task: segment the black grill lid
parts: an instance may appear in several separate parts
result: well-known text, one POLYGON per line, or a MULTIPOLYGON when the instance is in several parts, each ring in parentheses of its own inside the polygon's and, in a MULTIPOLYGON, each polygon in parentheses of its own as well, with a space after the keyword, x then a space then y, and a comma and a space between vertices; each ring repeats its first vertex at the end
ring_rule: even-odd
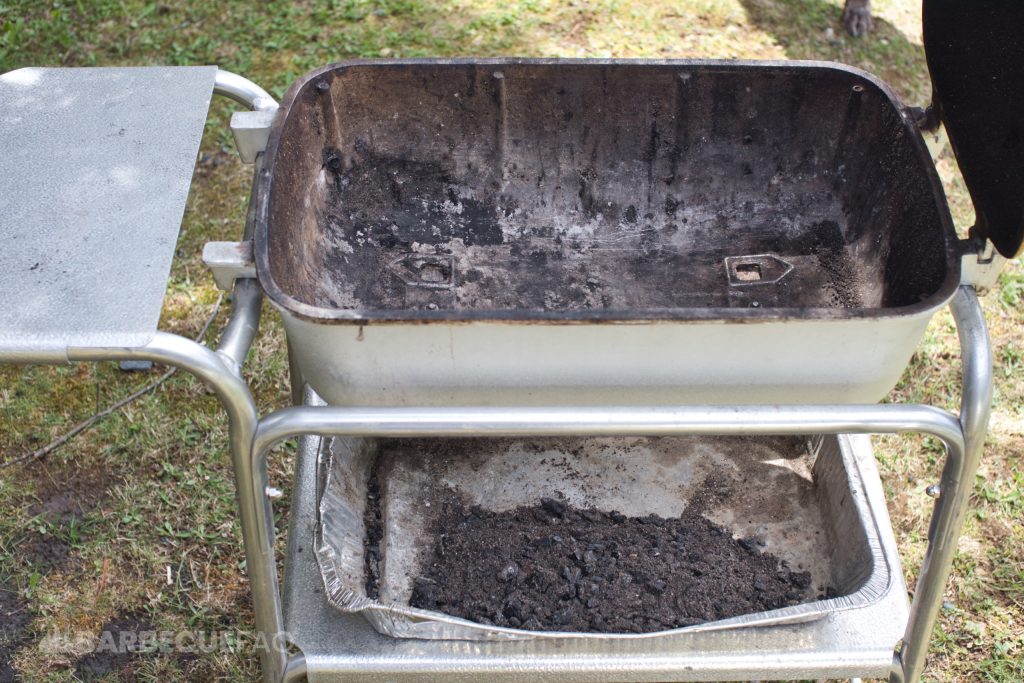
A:
POLYGON ((971 234, 990 239, 1001 254, 1009 258, 1019 254, 1024 240, 1024 0, 923 0, 923 41, 934 91, 934 98, 976 209, 977 221, 971 234))

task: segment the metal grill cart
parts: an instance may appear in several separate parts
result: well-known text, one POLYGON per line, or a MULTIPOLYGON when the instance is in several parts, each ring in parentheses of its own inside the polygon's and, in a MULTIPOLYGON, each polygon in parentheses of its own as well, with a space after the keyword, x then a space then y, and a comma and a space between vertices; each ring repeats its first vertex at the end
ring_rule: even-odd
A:
POLYGON ((925 44, 937 98, 926 113, 904 109, 883 85, 862 72, 820 63, 608 62, 542 60, 388 61, 328 66, 295 84, 281 107, 254 83, 212 67, 65 69, 23 69, 0 76, 2 226, 5 248, 0 257, 0 361, 11 364, 149 359, 188 370, 211 386, 226 410, 256 626, 269 645, 261 653, 264 681, 390 680, 443 677, 457 680, 656 681, 888 677, 893 681, 918 681, 981 454, 992 396, 991 348, 975 290, 986 289, 1021 244, 1024 176, 1020 7, 926 1, 925 44), (726 622, 635 637, 616 634, 532 634, 379 603, 324 581, 324 491, 335 454, 384 438, 683 437, 806 435, 815 454, 839 475, 869 560, 851 595, 726 622), (164 290, 211 92, 249 107, 232 117, 241 158, 255 166, 243 241, 208 245, 203 255, 219 286, 234 293, 232 314, 216 350, 156 329, 164 290), (868 434, 928 434, 945 444, 946 456, 917 587, 909 604, 868 434), (622 251, 585 278, 580 297, 608 285, 612 304, 571 306, 544 290, 520 289, 518 305, 487 305, 487 279, 524 270, 565 296, 573 285, 552 261, 600 267, 599 249, 553 256, 558 237, 572 237, 576 210, 590 211, 587 238, 600 244, 611 215, 615 239, 630 240, 628 224, 644 224, 627 248, 656 263, 680 300, 614 301, 622 251), (950 304, 964 357, 960 416, 926 405, 872 405, 892 387, 935 309, 950 304), (287 323, 294 406, 260 417, 241 372, 266 291, 287 323), (969 240, 958 240, 916 125, 944 121, 980 217, 969 240), (275 443, 300 438, 283 583, 277 577, 267 456, 275 443), (848 225, 839 232, 847 265, 814 270, 816 241, 831 217, 848 225), (575 164, 572 150, 596 130, 588 169, 575 164), (511 266, 501 258, 524 244, 540 257, 511 266), (646 194, 665 214, 637 212, 629 198, 646 194), (714 245, 715 218, 744 226, 714 245), (834 277, 851 272, 854 299, 845 299, 834 277), (485 304, 463 306, 474 291, 485 304), (472 242, 497 225, 488 243, 472 242), (693 220, 688 230, 668 218, 693 220))

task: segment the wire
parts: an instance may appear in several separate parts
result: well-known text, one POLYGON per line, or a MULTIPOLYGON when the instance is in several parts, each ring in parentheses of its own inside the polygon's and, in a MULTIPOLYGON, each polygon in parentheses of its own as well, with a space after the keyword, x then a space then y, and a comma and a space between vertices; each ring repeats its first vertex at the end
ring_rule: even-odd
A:
MULTIPOLYGON (((129 395, 72 427, 69 431, 39 449, 0 463, 0 470, 19 464, 37 460, 49 454, 79 434, 88 429, 107 416, 157 388, 174 374, 178 368, 172 367, 155 380, 129 395)), ((218 313, 223 299, 222 292, 218 298, 213 310, 194 340, 198 342, 204 338, 218 313)))

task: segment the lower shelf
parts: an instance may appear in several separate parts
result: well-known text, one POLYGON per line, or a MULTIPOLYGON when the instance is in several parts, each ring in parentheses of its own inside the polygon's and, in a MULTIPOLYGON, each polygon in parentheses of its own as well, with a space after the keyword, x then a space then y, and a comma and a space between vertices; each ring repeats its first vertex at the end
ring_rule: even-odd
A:
POLYGON ((392 638, 378 634, 362 616, 342 613, 329 605, 312 547, 316 527, 317 467, 321 438, 307 436, 300 444, 290 525, 284 588, 285 625, 291 640, 304 654, 309 682, 326 681, 472 680, 499 681, 688 681, 888 677, 896 644, 903 636, 910 608, 869 438, 841 435, 839 445, 850 453, 856 466, 854 473, 868 500, 886 557, 891 558, 891 581, 880 599, 865 607, 837 611, 821 619, 800 623, 698 632, 609 646, 608 642, 535 640, 512 642, 430 641, 392 638))

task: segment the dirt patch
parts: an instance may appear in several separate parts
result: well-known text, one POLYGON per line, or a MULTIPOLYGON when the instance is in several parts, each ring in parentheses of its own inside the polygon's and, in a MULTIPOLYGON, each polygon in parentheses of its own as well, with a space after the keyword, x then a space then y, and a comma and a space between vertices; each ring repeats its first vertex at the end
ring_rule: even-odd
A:
POLYGON ((144 617, 134 613, 116 616, 102 627, 98 644, 95 651, 79 659, 75 664, 75 673, 78 679, 84 681, 95 681, 113 672, 117 672, 117 679, 121 681, 136 681, 132 661, 138 657, 138 634, 147 631, 153 631, 153 627, 144 617))
MULTIPOLYGON (((697 500, 677 518, 667 519, 654 515, 629 518, 617 512, 573 508, 551 497, 536 505, 498 513, 467 505, 454 491, 442 499, 442 509, 431 527, 435 541, 420 558, 421 575, 415 579, 410 604, 487 624, 539 631, 638 633, 670 629, 798 604, 813 598, 810 573, 793 571, 775 556, 761 551, 755 539, 737 539, 702 516, 703 500, 697 500)), ((722 485, 711 482, 703 495, 706 500, 727 494, 722 485)))
POLYGON ((11 656, 24 644, 28 625, 31 620, 32 615, 14 587, 5 582, 0 581, 0 683, 10 683, 15 680, 15 670, 10 664, 11 656))
MULTIPOLYGON (((77 522, 102 502, 114 480, 102 467, 82 468, 59 474, 60 480, 43 464, 33 464, 22 468, 23 475, 33 483, 35 492, 34 501, 26 508, 26 518, 39 517, 57 528, 57 533, 41 533, 37 529, 27 533, 19 548, 16 563, 42 573, 48 573, 66 564, 72 548, 59 531, 63 528, 77 522)), ((31 642, 31 633, 27 628, 34 615, 28 604, 23 601, 14 585, 0 579, 0 683, 14 681, 16 672, 9 662, 14 653, 31 642)), ((81 679, 94 681, 97 676, 81 679)))
POLYGON ((35 565, 45 572, 62 565, 66 560, 71 550, 69 543, 62 537, 61 530, 79 522, 105 499, 107 492, 116 481, 103 467, 76 468, 73 472, 59 474, 60 479, 55 478, 45 466, 38 466, 32 473, 35 491, 34 502, 28 506, 26 513, 30 517, 39 517, 57 528, 57 534, 34 531, 29 534, 22 549, 22 559, 35 565))
POLYGON ((51 535, 45 535, 34 531, 24 546, 25 557, 40 570, 47 573, 64 564, 71 551, 71 546, 66 542, 51 535))
POLYGON ((102 467, 73 467, 67 472, 56 473, 62 478, 56 480, 47 468, 40 466, 39 470, 31 475, 35 482, 35 502, 28 508, 28 514, 32 516, 42 515, 51 524, 67 523, 73 519, 80 518, 96 507, 105 497, 115 478, 102 467))

